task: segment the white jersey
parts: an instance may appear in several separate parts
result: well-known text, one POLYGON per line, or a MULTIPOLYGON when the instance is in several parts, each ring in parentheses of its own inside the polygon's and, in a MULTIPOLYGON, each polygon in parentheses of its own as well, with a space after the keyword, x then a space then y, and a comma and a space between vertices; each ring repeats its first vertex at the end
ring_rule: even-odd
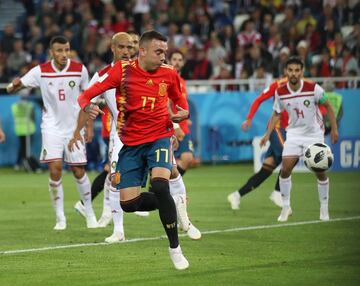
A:
POLYGON ((318 84, 304 80, 301 80, 301 87, 295 92, 291 90, 288 83, 281 86, 276 90, 273 108, 277 113, 281 113, 282 111, 286 110, 289 116, 288 125, 286 129, 287 133, 287 137, 293 135, 311 137, 319 137, 323 136, 324 132, 323 120, 322 115, 319 109, 318 104, 324 101, 324 91, 318 84))
POLYGON ((20 79, 24 87, 40 87, 44 108, 42 115, 41 129, 43 133, 54 134, 61 137, 71 137, 76 126, 77 118, 80 108, 76 101, 82 90, 86 89, 88 85, 88 73, 85 66, 69 59, 67 65, 63 70, 59 71, 56 67, 53 60, 36 66, 20 79))
MULTIPOLYGON (((103 96, 110 111, 112 116, 110 134, 116 133, 117 135, 116 126, 116 120, 118 117, 118 111, 116 101, 116 89, 109 89, 103 93, 103 96)), ((103 69, 98 72, 96 72, 90 81, 89 86, 90 86, 97 82, 101 76, 107 72, 113 65, 114 64, 106 65, 103 69)), ((96 102, 96 101, 99 96, 98 96, 94 98, 93 97, 92 102, 96 102)))

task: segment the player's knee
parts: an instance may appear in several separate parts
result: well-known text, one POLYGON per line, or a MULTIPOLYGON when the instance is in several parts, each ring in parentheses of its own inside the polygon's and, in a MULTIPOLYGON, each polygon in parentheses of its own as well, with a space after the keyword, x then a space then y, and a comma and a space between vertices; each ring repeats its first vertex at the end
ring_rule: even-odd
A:
POLYGON ((161 178, 153 178, 151 181, 151 185, 153 190, 156 195, 165 195, 170 194, 169 187, 169 182, 167 179, 161 178))
POLYGON ((140 200, 140 196, 137 197, 130 200, 124 201, 121 200, 120 203, 121 207, 124 212, 133 212, 137 211, 139 206, 140 200))

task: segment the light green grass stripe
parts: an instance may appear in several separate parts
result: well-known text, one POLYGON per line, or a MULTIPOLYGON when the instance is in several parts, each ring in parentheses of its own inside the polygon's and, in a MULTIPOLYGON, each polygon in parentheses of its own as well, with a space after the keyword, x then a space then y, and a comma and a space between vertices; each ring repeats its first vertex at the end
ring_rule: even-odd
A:
MULTIPOLYGON (((269 225, 248 226, 246 227, 233 228, 221 230, 216 230, 202 231, 202 235, 213 234, 231 232, 266 229, 287 227, 292 226, 315 224, 332 222, 356 220, 360 219, 360 216, 352 216, 354 217, 335 218, 330 220, 326 222, 318 220, 308 221, 304 221, 289 223, 285 223, 269 225)), ((112 245, 105 242, 100 242, 98 243, 86 243, 66 245, 52 246, 39 248, 35 248, 14 250, 0 251, 0 255, 11 254, 15 254, 31 252, 38 252, 50 250, 75 248, 82 247, 110 245, 112 245)), ((164 236, 153 237, 143 238, 136 238, 123 241, 122 244, 146 241, 158 240, 166 238, 165 234, 164 236)), ((179 234, 180 237, 186 236, 186 234, 179 234)))

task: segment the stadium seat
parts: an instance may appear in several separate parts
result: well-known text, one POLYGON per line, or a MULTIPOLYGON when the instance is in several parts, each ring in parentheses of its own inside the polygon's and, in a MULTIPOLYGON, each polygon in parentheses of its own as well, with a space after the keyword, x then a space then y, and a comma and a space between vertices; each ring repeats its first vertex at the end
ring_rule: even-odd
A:
POLYGON ((238 15, 234 18, 234 19, 233 23, 235 32, 238 32, 239 31, 241 27, 244 22, 245 21, 251 17, 247 14, 240 14, 238 15))
POLYGON ((345 38, 351 34, 354 28, 353 26, 349 25, 347 26, 345 26, 341 27, 341 33, 343 37, 344 38, 345 38))

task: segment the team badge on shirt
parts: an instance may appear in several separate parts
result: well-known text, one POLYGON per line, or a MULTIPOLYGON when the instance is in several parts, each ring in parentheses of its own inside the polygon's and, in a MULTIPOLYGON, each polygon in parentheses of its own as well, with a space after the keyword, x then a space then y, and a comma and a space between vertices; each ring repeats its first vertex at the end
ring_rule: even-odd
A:
POLYGON ((310 103, 310 101, 308 100, 304 100, 303 104, 307 107, 309 107, 310 103))
POLYGON ((167 91, 167 86, 168 86, 165 82, 161 82, 159 85, 159 90, 158 92, 159 96, 165 96, 167 91))
POLYGON ((69 87, 73 89, 74 88, 76 84, 75 85, 75 81, 71 80, 68 85, 71 86, 69 87))

